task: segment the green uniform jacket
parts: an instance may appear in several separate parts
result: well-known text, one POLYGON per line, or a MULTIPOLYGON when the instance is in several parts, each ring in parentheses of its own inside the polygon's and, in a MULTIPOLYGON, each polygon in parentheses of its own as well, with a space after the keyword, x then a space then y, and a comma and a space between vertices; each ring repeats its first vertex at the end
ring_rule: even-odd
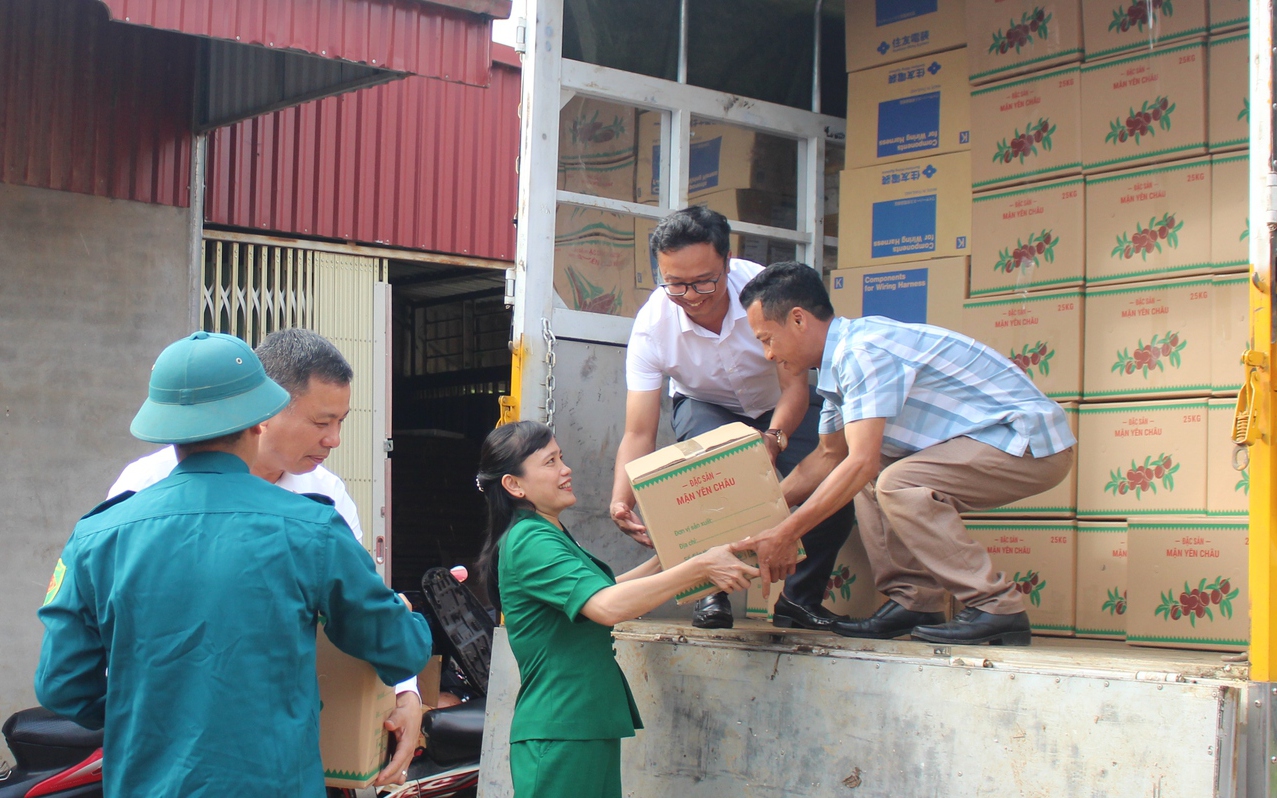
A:
POLYGON ((103 777, 106 796, 324 796, 323 772, 319 754, 319 702, 315 660, 316 623, 321 614, 327 618, 326 634, 339 649, 372 663, 383 681, 390 685, 418 673, 431 655, 431 637, 424 619, 407 611, 376 573, 371 560, 331 504, 288 492, 250 474, 244 462, 231 454, 209 452, 186 457, 166 479, 130 497, 104 504, 79 522, 63 552, 39 615, 46 629, 34 686, 41 705, 92 728, 105 728, 103 777))
POLYGON ((611 638, 611 627, 598 624, 580 614, 582 608, 596 592, 616 584, 611 568, 587 552, 566 532, 536 513, 520 512, 500 543, 499 589, 510 646, 520 669, 521 683, 510 731, 510 742, 533 740, 585 740, 629 737, 643 725, 626 679, 616 661, 611 638))

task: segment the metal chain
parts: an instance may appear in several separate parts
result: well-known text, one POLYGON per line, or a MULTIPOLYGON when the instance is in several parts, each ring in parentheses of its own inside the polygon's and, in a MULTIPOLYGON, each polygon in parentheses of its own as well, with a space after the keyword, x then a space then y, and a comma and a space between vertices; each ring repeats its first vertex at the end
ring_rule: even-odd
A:
POLYGON ((546 416, 545 423, 554 431, 555 402, 554 395, 555 382, 554 369, 556 362, 555 345, 557 340, 551 328, 549 319, 542 317, 542 333, 546 348, 545 362, 547 366, 545 385, 546 390, 545 409, 546 416))

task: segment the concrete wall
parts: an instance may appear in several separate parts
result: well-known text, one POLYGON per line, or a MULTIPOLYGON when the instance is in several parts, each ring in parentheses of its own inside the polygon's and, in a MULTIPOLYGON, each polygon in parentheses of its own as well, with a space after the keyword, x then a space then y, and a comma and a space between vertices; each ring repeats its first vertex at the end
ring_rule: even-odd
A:
POLYGON ((0 452, 4 457, 4 478, 0 480, 0 723, 14 711, 34 704, 32 682, 43 629, 36 617, 56 560, 76 520, 100 501, 124 464, 154 448, 130 437, 127 427, 144 397, 150 366, 163 347, 188 331, 191 298, 189 292, 189 210, 0 183, 0 452))

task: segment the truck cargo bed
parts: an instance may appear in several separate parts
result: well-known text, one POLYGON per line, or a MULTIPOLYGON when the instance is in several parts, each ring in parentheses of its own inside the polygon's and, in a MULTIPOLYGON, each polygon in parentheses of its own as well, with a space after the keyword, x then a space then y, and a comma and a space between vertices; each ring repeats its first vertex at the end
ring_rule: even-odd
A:
MULTIPOLYGON (((1241 795, 1248 668, 1217 653, 1134 648, 1118 642, 1036 637, 1031 648, 947 647, 904 641, 856 640, 801 630, 780 630, 760 621, 739 621, 734 630, 703 630, 665 621, 635 621, 615 628, 616 652, 635 694, 647 728, 622 745, 624 794, 636 796, 1155 796, 1159 798, 1241 795)), ((502 629, 497 630, 479 795, 509 796, 508 729, 519 678, 502 629)))

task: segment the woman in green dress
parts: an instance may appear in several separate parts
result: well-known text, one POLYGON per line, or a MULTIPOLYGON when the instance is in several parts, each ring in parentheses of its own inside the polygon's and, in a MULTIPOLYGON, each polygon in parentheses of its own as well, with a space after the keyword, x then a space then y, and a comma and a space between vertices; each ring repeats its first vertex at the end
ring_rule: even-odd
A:
POLYGON ((607 564, 584 551, 558 520, 561 512, 575 504, 571 475, 550 429, 542 423, 525 421, 496 428, 483 443, 477 483, 488 504, 488 535, 480 565, 494 605, 504 614, 509 643, 520 669, 521 683, 511 727, 510 763, 515 798, 620 798, 620 741, 642 726, 630 689, 615 659, 611 638, 612 626, 653 609, 687 588, 709 580, 723 591, 743 590, 759 572, 720 546, 664 571, 655 557, 617 578, 607 564))

